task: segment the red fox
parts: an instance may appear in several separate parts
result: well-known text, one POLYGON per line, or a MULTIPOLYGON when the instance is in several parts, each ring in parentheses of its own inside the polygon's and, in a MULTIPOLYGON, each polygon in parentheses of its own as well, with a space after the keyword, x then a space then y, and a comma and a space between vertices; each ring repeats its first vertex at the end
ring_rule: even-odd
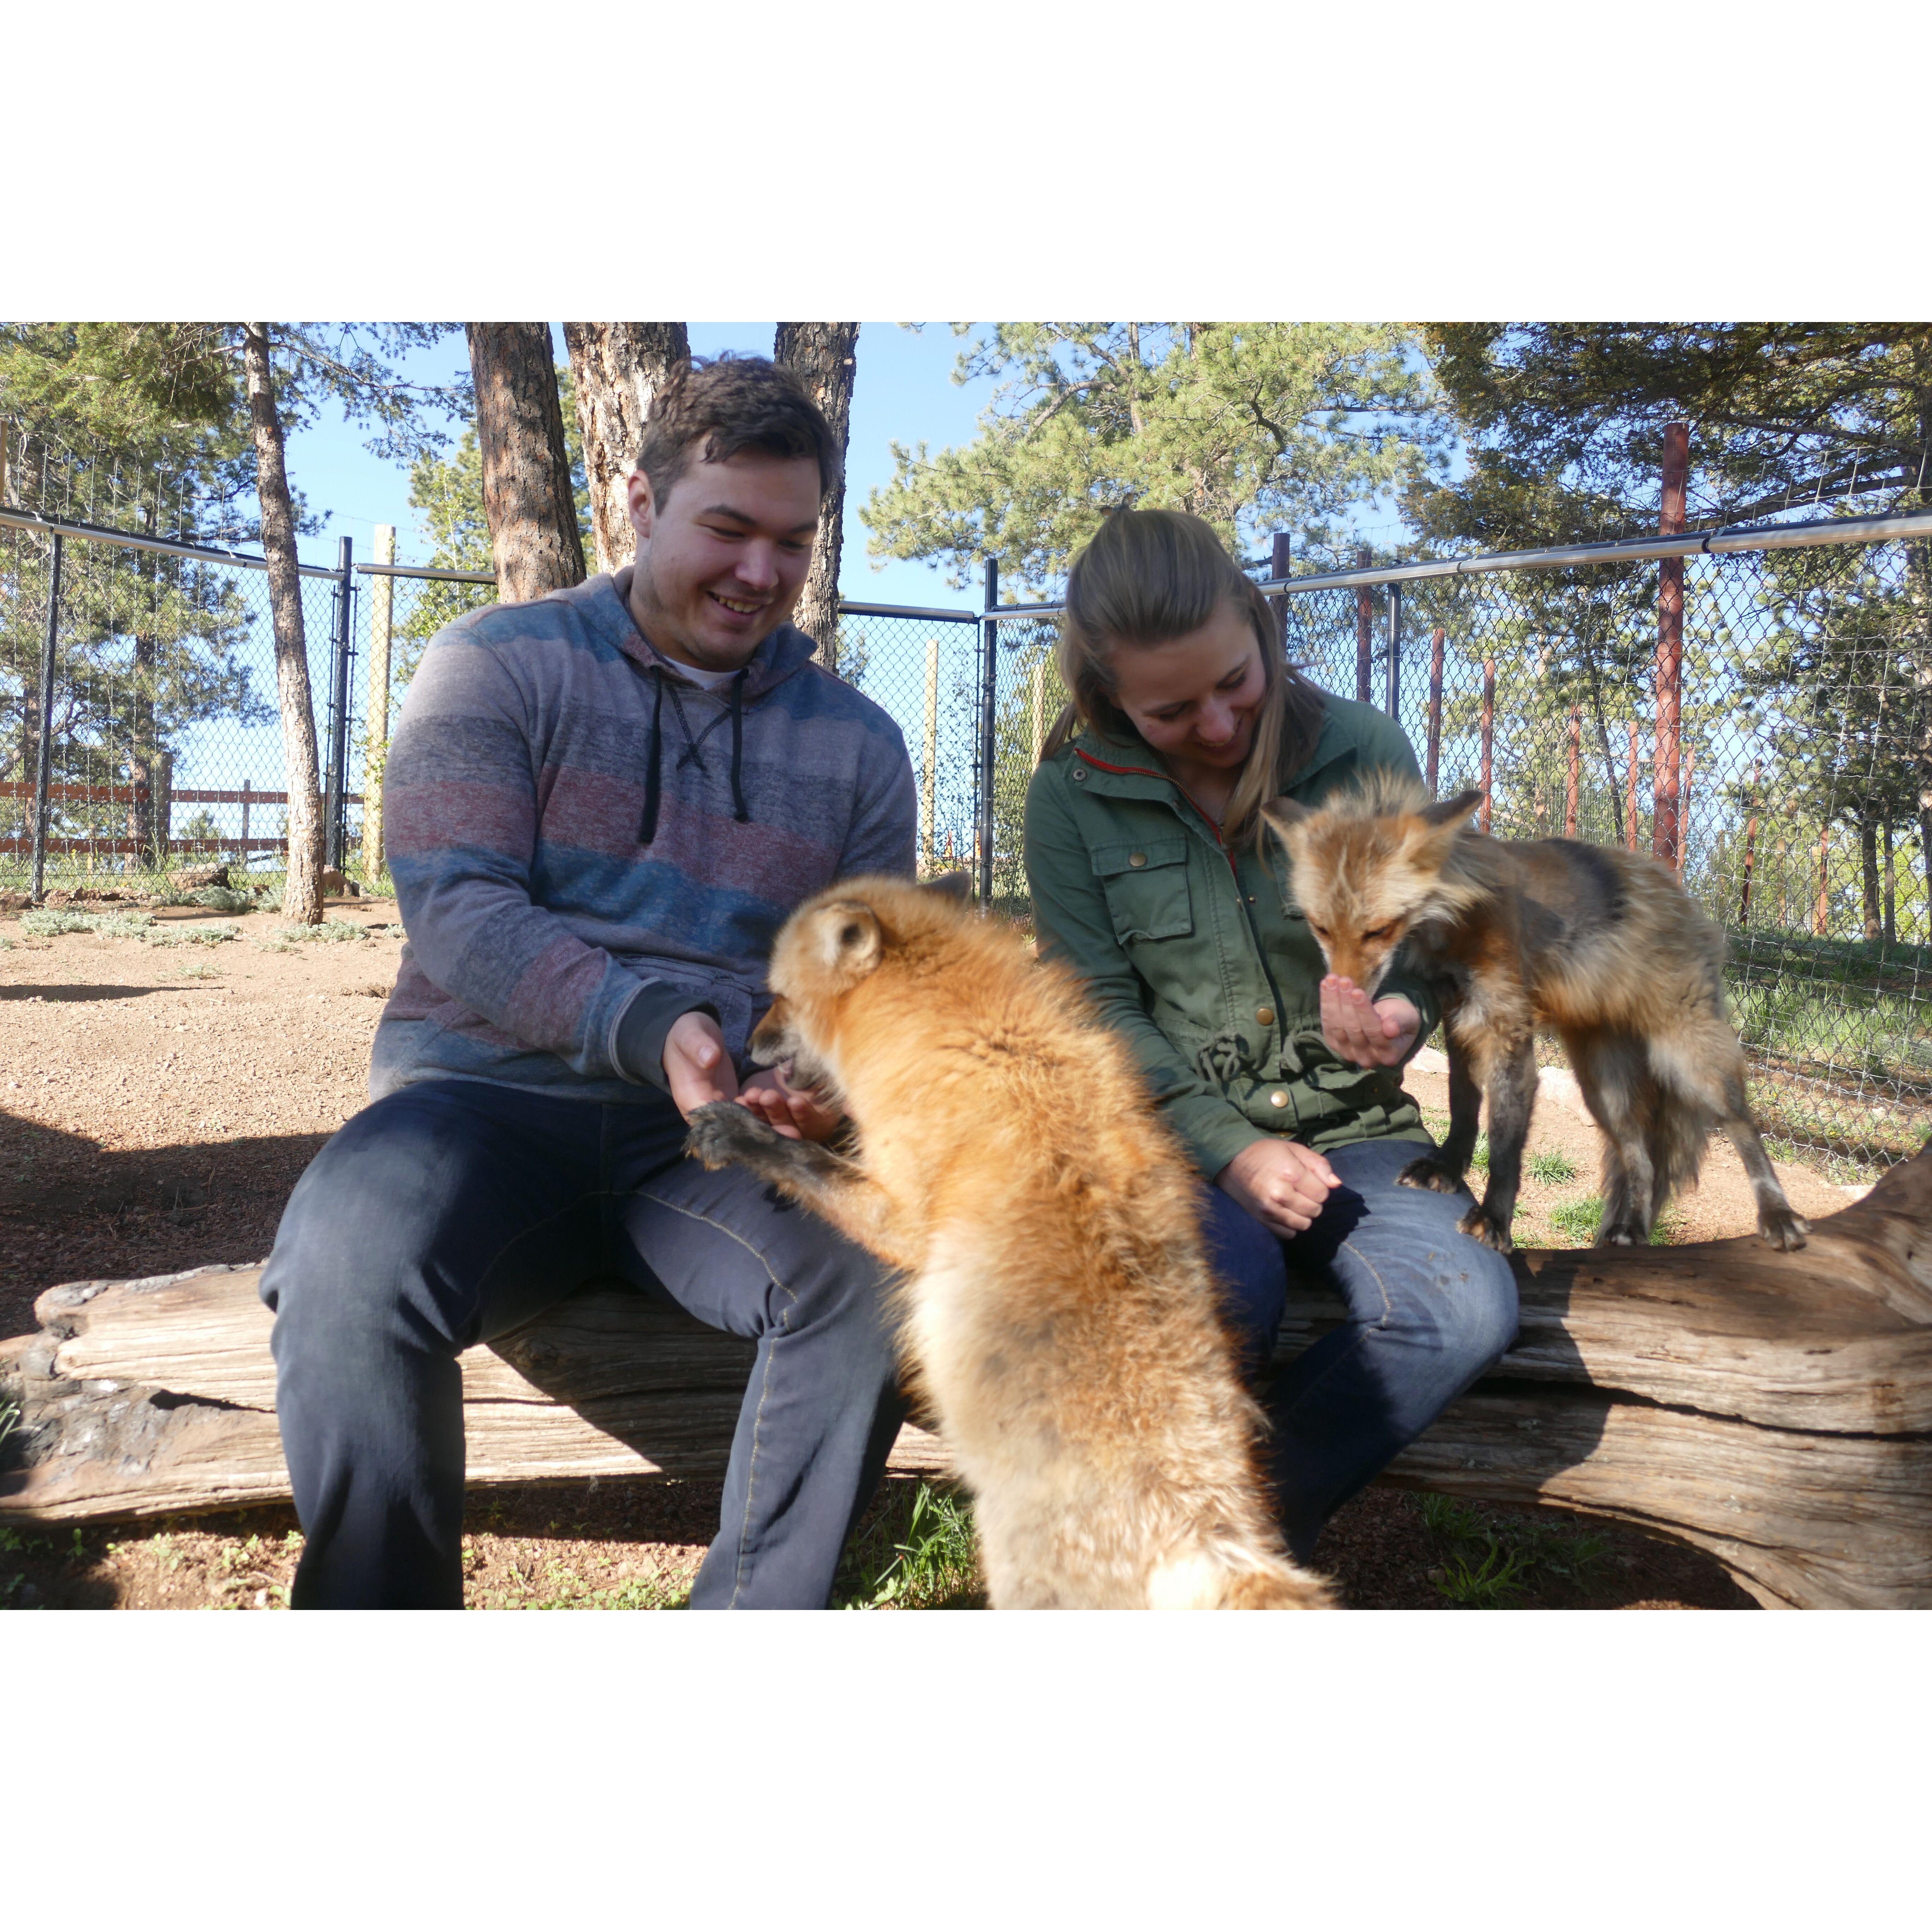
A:
POLYGON ((1472 790, 1432 805, 1414 780, 1381 777, 1312 811, 1283 797, 1262 809, 1288 852, 1294 894, 1331 970, 1373 993, 1397 947, 1444 987, 1451 1124, 1439 1156, 1417 1160, 1399 1178, 1408 1185, 1447 1192, 1460 1186, 1475 1145, 1479 1105, 1487 1101, 1490 1166, 1484 1198, 1460 1221, 1464 1232, 1506 1253, 1538 1082, 1533 1038, 1540 1027, 1556 1030, 1605 1143, 1598 1246, 1644 1244, 1672 1191, 1695 1181, 1711 1127, 1722 1126, 1750 1176, 1762 1239, 1780 1250, 1802 1247, 1809 1225, 1791 1209, 1747 1107, 1742 1049, 1724 1014, 1722 936, 1664 866, 1648 856, 1564 839, 1499 841, 1466 828, 1484 794, 1472 790))
POLYGON ((1200 1236, 1196 1180, 1117 1035, 1094 1018, 1070 974, 1031 961, 1017 934, 941 892, 888 878, 847 880, 800 906, 778 936, 768 976, 776 999, 752 1037, 753 1057, 842 1100, 859 1138, 855 1156, 782 1136, 740 1106, 713 1104, 692 1114, 689 1148, 709 1167, 740 1162, 898 1268, 903 1348, 974 1499, 989 1599, 994 1607, 1327 1607, 1326 1588, 1288 1559, 1256 1464, 1262 1412, 1241 1384, 1200 1236))

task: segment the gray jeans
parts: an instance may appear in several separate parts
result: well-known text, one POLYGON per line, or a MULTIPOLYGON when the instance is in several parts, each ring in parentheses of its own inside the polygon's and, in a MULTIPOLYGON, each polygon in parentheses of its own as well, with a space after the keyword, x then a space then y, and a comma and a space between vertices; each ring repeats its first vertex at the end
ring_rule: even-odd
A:
POLYGON ((685 1124, 668 1098, 652 1092, 624 1106, 562 1099, 477 1082, 423 1082, 396 1090, 355 1116, 324 1148, 291 1196, 260 1289, 274 1321, 279 1424, 306 1543, 292 1594, 296 1607, 460 1607, 464 1450, 458 1353, 516 1327, 592 1277, 616 1275, 672 1300, 711 1327, 756 1340, 757 1354, 731 1448, 720 1526, 692 1592, 694 1607, 823 1607, 848 1534, 878 1482, 902 1417, 878 1263, 818 1220, 735 1168, 710 1174, 682 1154, 685 1124))

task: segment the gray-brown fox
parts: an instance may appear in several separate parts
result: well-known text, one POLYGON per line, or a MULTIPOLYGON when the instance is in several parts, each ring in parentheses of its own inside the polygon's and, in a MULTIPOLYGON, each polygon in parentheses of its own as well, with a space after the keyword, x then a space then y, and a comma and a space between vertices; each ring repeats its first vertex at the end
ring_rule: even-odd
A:
POLYGON ((1098 1022, 1066 970, 1033 962, 1013 931, 927 887, 874 877, 844 880, 801 905, 778 936, 768 976, 776 1000, 752 1037, 753 1057, 841 1097, 860 1137, 856 1158, 779 1135, 744 1108, 728 1102, 693 1114, 689 1146, 707 1166, 742 1162, 898 1268, 904 1347, 975 1502, 989 1599, 994 1607, 1326 1607, 1326 1589, 1289 1560, 1255 1462, 1262 1414, 1241 1385, 1198 1229, 1198 1184, 1118 1035, 1098 1022))
POLYGON ((1473 1237, 1506 1253, 1538 1082, 1533 1038, 1540 1027, 1557 1032, 1605 1144, 1598 1245, 1644 1244, 1671 1192, 1695 1180, 1711 1127, 1722 1126, 1749 1172, 1762 1239, 1779 1250, 1802 1247, 1809 1225, 1792 1210, 1747 1108, 1743 1054, 1724 1009, 1722 933, 1693 904, 1671 871, 1648 856, 1564 839, 1508 842, 1475 833, 1466 823, 1484 795, 1474 790, 1434 805, 1413 780, 1381 776, 1312 810, 1282 798, 1263 809, 1290 856, 1294 892, 1332 971, 1372 993, 1398 946, 1444 990, 1451 1124, 1439 1156, 1418 1160, 1400 1178, 1408 1185, 1450 1192, 1461 1184, 1475 1145, 1480 1104, 1487 1100, 1490 1166, 1484 1198, 1460 1223, 1473 1237))

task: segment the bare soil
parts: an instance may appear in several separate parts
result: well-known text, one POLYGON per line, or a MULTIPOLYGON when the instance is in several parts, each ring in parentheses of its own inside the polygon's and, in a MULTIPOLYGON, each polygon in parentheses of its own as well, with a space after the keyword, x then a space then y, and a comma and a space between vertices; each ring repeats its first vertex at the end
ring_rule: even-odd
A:
MULTIPOLYGON (((222 944, 156 946, 131 938, 72 934, 41 940, 24 934, 16 915, 0 915, 0 1336, 32 1328, 32 1302, 44 1288, 64 1281, 150 1275, 217 1262, 250 1264, 268 1254, 286 1195, 328 1135, 366 1102, 367 1054, 382 1000, 394 978, 402 938, 392 904, 364 899, 332 903, 331 920, 356 922, 363 935, 333 943, 281 940, 278 915, 221 916, 181 908, 156 914, 170 937, 230 926, 239 937, 222 944)), ((1354 1608, 1446 1607, 1478 1521, 1504 1548, 1558 1550, 1497 1600, 1523 1607, 1749 1607, 1750 1600, 1700 1554, 1616 1525, 1583 1524, 1559 1512, 1485 1508, 1466 1520, 1456 1546, 1426 1521, 1420 1498, 1372 1490, 1340 1512, 1324 1534, 1317 1562, 1354 1608), (1589 1540, 1588 1560, 1569 1567, 1551 1537, 1575 1533, 1589 1540)), ((472 1607, 645 1608, 674 1606, 686 1594, 717 1518, 715 1483, 652 1480, 480 1491, 470 1500, 465 1544, 466 1601, 472 1607)), ((0 1607, 274 1608, 285 1605, 301 1533, 285 1508, 140 1526, 0 1528, 0 1607)), ((1530 1151, 1562 1154, 1575 1166, 1570 1183, 1532 1180, 1523 1193, 1518 1234, 1527 1244, 1577 1245, 1550 1216, 1594 1190, 1599 1142, 1588 1122, 1546 1094, 1530 1151)), ((1727 1147, 1714 1144, 1704 1186, 1671 1229, 1673 1239, 1748 1232, 1754 1224, 1742 1168, 1727 1147)), ((1801 1212, 1823 1214, 1848 1196, 1802 1167, 1780 1167, 1801 1212)), ((1446 1076, 1425 1068, 1409 1084, 1426 1108, 1446 1114, 1446 1076)), ((902 1517, 914 1486, 895 1479, 874 1506, 874 1520, 902 1517)))

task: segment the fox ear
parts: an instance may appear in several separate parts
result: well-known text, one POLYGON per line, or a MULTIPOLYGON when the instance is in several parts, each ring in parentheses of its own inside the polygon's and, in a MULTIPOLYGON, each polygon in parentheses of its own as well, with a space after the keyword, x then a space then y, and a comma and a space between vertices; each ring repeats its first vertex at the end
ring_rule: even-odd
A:
POLYGON ((974 886, 971 875, 964 869, 956 869, 922 881, 922 890, 961 902, 968 902, 972 898, 974 886))
POLYGON ((1417 814, 1425 824, 1436 826, 1449 825, 1466 818, 1485 802, 1486 794, 1480 790, 1471 788, 1449 799, 1426 806, 1417 814))
POLYGON ((821 967, 828 973, 850 982, 862 978, 877 968, 883 953, 883 936, 878 920, 869 906, 858 900, 837 901, 821 908, 814 921, 813 939, 821 967))
POLYGON ((1310 808, 1284 794, 1263 803, 1258 809, 1264 821, 1286 845, 1293 831, 1313 815, 1310 808))

